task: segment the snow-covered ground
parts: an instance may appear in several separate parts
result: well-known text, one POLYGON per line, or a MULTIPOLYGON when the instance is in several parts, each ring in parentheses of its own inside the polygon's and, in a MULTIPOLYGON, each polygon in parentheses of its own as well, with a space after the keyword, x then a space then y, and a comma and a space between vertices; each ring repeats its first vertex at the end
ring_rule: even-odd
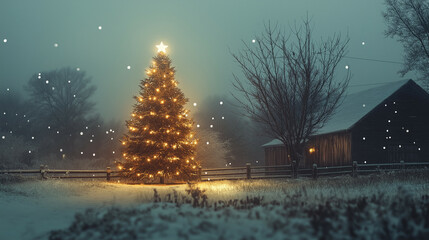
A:
POLYGON ((182 202, 193 200, 186 190, 190 188, 186 185, 131 185, 82 180, 67 180, 27 181, 15 183, 4 183, 0 185, 0 239, 47 239, 53 230, 62 230, 52 235, 53 239, 92 239, 108 234, 117 239, 132 239, 134 235, 140 239, 240 239, 256 239, 269 238, 274 239, 319 237, 323 234, 334 237, 350 238, 354 236, 360 236, 365 239, 378 234, 380 238, 395 228, 400 235, 403 231, 401 219, 417 216, 410 220, 411 230, 429 237, 429 228, 423 224, 429 224, 429 177, 427 173, 366 176, 355 179, 348 177, 328 178, 315 181, 307 179, 289 180, 265 180, 204 182, 194 186, 193 190, 204 189, 210 207, 193 207, 182 202), (155 187, 161 199, 171 203, 153 203, 155 187), (174 190, 178 196, 178 203, 174 203, 174 190))

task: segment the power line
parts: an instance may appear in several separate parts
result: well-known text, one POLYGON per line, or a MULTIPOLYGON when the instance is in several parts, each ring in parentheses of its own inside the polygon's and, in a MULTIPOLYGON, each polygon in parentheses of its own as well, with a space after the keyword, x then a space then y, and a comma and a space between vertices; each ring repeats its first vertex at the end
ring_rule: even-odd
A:
POLYGON ((355 57, 349 56, 344 56, 344 58, 354 59, 359 60, 371 61, 378 62, 388 63, 397 64, 401 64, 401 65, 405 63, 395 61, 383 60, 376 59, 366 58, 355 57))

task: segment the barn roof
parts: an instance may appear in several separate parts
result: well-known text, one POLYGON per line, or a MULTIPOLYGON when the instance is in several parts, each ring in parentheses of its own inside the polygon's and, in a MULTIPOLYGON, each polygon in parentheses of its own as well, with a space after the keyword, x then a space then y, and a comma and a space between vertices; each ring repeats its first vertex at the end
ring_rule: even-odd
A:
MULTIPOLYGON (((350 129, 356 123, 376 107, 406 84, 409 82, 414 82, 411 80, 403 80, 391 83, 350 94, 345 97, 343 102, 337 110, 323 127, 317 131, 316 135, 324 134, 334 132, 350 129)), ((283 145, 280 140, 275 139, 261 146, 263 147, 274 146, 279 145, 283 145)))

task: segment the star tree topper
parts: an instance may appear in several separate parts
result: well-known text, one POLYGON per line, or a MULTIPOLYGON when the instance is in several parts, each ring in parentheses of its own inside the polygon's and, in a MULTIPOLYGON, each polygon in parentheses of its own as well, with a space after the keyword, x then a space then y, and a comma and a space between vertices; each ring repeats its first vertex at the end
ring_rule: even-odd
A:
POLYGON ((158 47, 158 52, 166 53, 166 49, 168 46, 169 45, 164 45, 162 41, 161 42, 159 45, 156 45, 157 49, 158 47))

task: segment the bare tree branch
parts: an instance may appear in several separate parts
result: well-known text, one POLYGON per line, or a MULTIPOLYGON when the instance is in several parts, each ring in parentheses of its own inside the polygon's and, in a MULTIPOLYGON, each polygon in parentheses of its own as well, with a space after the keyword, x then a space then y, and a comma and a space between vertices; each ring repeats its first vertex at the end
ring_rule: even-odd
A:
POLYGON ((311 135, 324 125, 340 103, 350 79, 350 72, 340 81, 335 81, 335 70, 347 51, 348 37, 344 41, 339 34, 318 43, 313 40, 310 22, 307 18, 300 27, 296 25, 291 29, 291 34, 287 35, 276 25, 266 24, 264 33, 260 37, 256 38, 257 44, 251 45, 244 43, 244 50, 236 54, 232 54, 235 60, 241 68, 244 78, 241 79, 235 75, 233 85, 242 95, 234 96, 240 103, 250 119, 263 124, 271 136, 280 140, 285 144, 291 159, 299 161, 303 153, 305 145, 311 135))

